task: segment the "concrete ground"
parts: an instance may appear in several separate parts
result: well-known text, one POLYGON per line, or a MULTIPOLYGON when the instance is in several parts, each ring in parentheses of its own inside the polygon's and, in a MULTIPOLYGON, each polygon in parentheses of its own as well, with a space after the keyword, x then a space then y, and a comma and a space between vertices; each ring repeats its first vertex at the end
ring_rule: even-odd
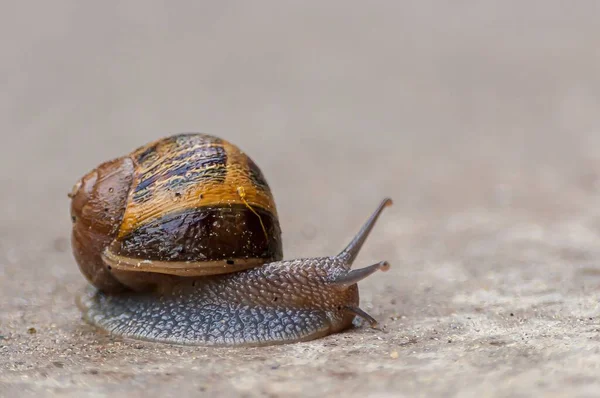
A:
POLYGON ((447 2, 407 1, 245 2, 98 2, 70 1, 3 4, 1 14, 0 182, 0 396, 108 396, 112 397, 255 396, 334 396, 357 397, 442 396, 479 397, 600 397, 600 10, 596 2, 523 1, 447 2), (156 138, 181 131, 204 131, 227 138, 246 150, 262 168, 273 189, 281 217, 286 258, 332 254, 341 249, 384 196, 391 196, 396 204, 384 213, 356 265, 388 259, 393 267, 387 274, 379 273, 360 283, 363 308, 382 322, 382 331, 363 327, 312 342, 260 349, 223 349, 172 346, 113 339, 82 323, 73 298, 85 284, 70 253, 69 190, 81 175, 100 163, 156 138))

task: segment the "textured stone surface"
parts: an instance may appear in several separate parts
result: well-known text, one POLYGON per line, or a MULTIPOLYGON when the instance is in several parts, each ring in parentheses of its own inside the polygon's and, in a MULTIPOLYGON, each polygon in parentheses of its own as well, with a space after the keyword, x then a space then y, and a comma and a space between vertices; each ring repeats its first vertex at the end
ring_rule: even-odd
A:
POLYGON ((131 2, 116 4, 63 1, 32 5, 14 2, 0 13, 1 72, 0 121, 3 142, 0 161, 0 396, 194 396, 378 396, 596 396, 600 388, 600 68, 598 8, 594 1, 568 4, 556 1, 496 2, 385 2, 252 2, 194 3, 131 2), (73 298, 85 284, 70 254, 68 192, 79 177, 100 162, 119 155, 160 136, 183 131, 201 131, 223 136, 246 150, 263 170, 274 192, 280 214, 286 258, 336 254, 383 196, 392 196, 396 205, 386 210, 356 263, 357 268, 386 258, 393 267, 360 283, 362 308, 381 321, 382 330, 362 328, 308 343, 256 349, 191 348, 112 339, 83 324, 73 298))

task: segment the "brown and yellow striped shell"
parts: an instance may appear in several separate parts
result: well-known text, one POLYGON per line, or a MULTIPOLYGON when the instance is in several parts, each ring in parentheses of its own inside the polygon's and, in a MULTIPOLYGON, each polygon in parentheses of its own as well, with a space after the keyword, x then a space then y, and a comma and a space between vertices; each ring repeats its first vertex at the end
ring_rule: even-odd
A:
POLYGON ((92 284, 107 291, 118 291, 137 283, 130 283, 132 273, 167 274, 181 276, 195 276, 227 273, 249 268, 268 262, 283 259, 281 233, 275 202, 267 182, 258 166, 239 148, 225 140, 205 134, 180 134, 157 140, 139 148, 128 155, 102 164, 81 179, 70 194, 73 225, 72 241, 74 254, 81 270, 92 284))

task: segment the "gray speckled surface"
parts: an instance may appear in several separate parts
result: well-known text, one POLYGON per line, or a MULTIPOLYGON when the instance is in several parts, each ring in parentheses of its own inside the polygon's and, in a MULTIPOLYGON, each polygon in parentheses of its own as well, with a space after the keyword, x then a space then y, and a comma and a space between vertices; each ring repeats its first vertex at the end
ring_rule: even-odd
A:
POLYGON ((229 2, 218 5, 146 2, 111 5, 59 1, 29 8, 25 3, 4 4, 0 19, 3 87, 0 96, 0 120, 3 142, 0 153, 0 396, 229 396, 547 396, 597 396, 600 387, 600 66, 598 8, 595 2, 581 1, 568 6, 556 1, 496 2, 466 1, 443 7, 440 2, 313 2, 305 5, 277 2, 229 2), (85 284, 70 254, 67 194, 78 177, 103 160, 117 156, 159 136, 182 131, 202 131, 226 137, 247 151, 262 168, 274 191, 281 217, 286 258, 337 254, 381 198, 390 195, 396 204, 384 213, 355 266, 386 259, 393 265, 389 273, 374 275, 360 284, 362 307, 382 322, 383 331, 362 328, 309 343, 254 349, 180 347, 112 339, 82 323, 73 298, 85 284))

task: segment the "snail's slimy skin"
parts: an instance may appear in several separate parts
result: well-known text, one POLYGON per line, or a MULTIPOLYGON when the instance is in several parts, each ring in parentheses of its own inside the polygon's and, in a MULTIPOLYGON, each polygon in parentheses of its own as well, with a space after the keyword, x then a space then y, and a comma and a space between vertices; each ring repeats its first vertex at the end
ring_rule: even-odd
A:
POLYGON ((315 258, 271 263, 250 270, 219 276, 195 278, 183 278, 167 291, 160 293, 127 293, 108 295, 91 288, 79 297, 79 305, 86 321, 115 335, 130 338, 185 345, 244 346, 255 346, 305 341, 341 331, 351 326, 359 300, 357 284, 346 285, 338 282, 349 272, 344 263, 336 258, 315 258))
POLYGON ((364 268, 351 270, 352 264, 384 207, 391 204, 391 200, 385 199, 371 216, 350 244, 336 257, 308 258, 268 263, 258 267, 230 274, 199 277, 170 277, 150 291, 107 294, 91 288, 78 298, 78 304, 86 321, 115 335, 130 338, 175 344, 225 346, 262 346, 307 341, 345 330, 351 326, 355 316, 360 316, 375 325, 376 321, 359 308, 358 282, 379 270, 387 271, 389 264, 383 261, 364 268))

